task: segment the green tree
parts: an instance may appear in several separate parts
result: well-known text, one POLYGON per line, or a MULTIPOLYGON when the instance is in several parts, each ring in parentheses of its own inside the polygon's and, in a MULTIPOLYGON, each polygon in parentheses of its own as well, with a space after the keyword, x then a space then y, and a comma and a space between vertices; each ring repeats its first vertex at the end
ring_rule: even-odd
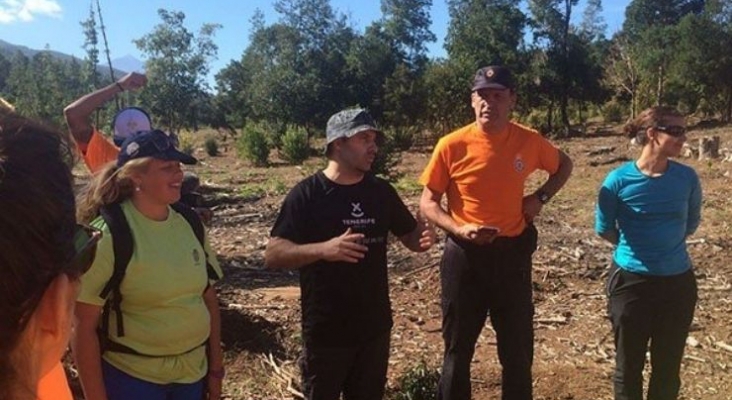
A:
POLYGON ((424 122, 433 129, 440 136, 447 133, 460 126, 467 124, 474 117, 470 105, 469 91, 470 87, 470 80, 475 70, 473 63, 461 63, 452 59, 432 62, 427 68, 424 79, 429 95, 427 99, 427 108, 424 122))
POLYGON ((622 96, 629 99, 629 114, 631 118, 634 118, 638 110, 638 94, 640 83, 640 76, 637 64, 636 55, 626 36, 622 34, 617 34, 612 40, 608 55, 605 60, 604 79, 604 83, 614 91, 616 96, 622 96))
POLYGON ((632 45, 633 51, 627 53, 634 56, 633 63, 637 68, 640 79, 636 94, 636 102, 641 107, 657 104, 667 103, 678 94, 667 93, 670 66, 677 54, 676 48, 678 39, 676 25, 687 15, 695 15, 701 13, 704 9, 705 0, 632 0, 626 9, 626 18, 623 24, 622 33, 632 45))
POLYGON ((516 72, 520 73, 525 69, 523 53, 525 48, 524 41, 524 32, 527 26, 528 20, 526 16, 519 7, 518 3, 512 0, 447 0, 450 18, 445 45, 450 60, 463 64, 472 64, 473 71, 482 66, 489 64, 501 64, 509 66, 516 72))
POLYGON ((195 125, 198 112, 192 106, 205 100, 207 87, 205 77, 209 70, 209 62, 216 56, 218 48, 213 41, 213 37, 220 24, 203 24, 197 35, 191 32, 184 26, 185 13, 160 9, 158 14, 162 22, 154 27, 152 32, 134 41, 139 50, 147 56, 146 67, 149 82, 140 95, 141 102, 150 111, 158 126, 163 126, 173 132, 178 132, 182 127, 195 125))
POLYGON ((704 13, 697 15, 688 15, 681 20, 678 26, 676 54, 670 67, 671 80, 681 87, 686 95, 684 99, 691 106, 692 110, 698 109, 700 104, 706 104, 706 109, 699 109, 701 113, 713 112, 720 114, 725 122, 732 122, 732 53, 719 50, 732 48, 732 5, 721 2, 708 2, 704 13))
POLYGON ((412 69, 418 69, 423 66, 427 60, 426 53, 426 43, 435 41, 436 37, 430 30, 431 21, 430 10, 433 0, 381 0, 382 25, 385 35, 392 40, 396 51, 398 51, 400 60, 407 62, 412 69))
POLYGON ((623 25, 623 31, 631 41, 637 40, 644 31, 653 26, 661 26, 676 25, 686 14, 698 14, 702 12, 704 8, 705 0, 632 0, 628 5, 625 12, 625 19, 623 25))
POLYGON ((546 86, 549 90, 544 93, 552 103, 558 103, 561 121, 563 128, 562 132, 568 134, 571 127, 568 110, 570 94, 572 88, 575 69, 580 70, 582 68, 574 68, 577 60, 571 58, 573 53, 580 53, 583 43, 574 36, 571 23, 572 13, 579 0, 530 0, 529 5, 535 25, 534 33, 536 41, 547 54, 541 69, 548 72, 542 75, 542 80, 548 81, 546 86))
POLYGON ((93 4, 90 3, 89 15, 87 19, 80 22, 85 39, 82 47, 86 53, 86 57, 83 69, 83 81, 86 87, 87 91, 91 91, 98 87, 99 83, 99 75, 97 69, 99 62, 98 37, 96 19, 93 4))
POLYGON ((6 91, 7 80, 11 70, 11 62, 0 52, 0 94, 6 91))

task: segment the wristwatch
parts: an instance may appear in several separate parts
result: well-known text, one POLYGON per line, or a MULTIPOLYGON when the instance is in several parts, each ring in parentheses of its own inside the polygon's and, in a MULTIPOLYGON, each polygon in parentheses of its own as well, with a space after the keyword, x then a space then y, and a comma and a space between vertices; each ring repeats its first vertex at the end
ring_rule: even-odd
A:
POLYGON ((539 190, 535 192, 535 195, 540 202, 540 203, 545 204, 550 200, 550 196, 546 192, 542 190, 539 190))

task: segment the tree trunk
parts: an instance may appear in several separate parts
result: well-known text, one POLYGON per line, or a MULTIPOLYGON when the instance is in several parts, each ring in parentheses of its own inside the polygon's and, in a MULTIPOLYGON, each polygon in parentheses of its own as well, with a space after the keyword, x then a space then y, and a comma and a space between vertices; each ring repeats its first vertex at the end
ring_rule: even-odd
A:
POLYGON ((665 77, 665 69, 663 65, 661 65, 660 67, 659 65, 657 88, 657 95, 656 104, 657 106, 661 106, 664 93, 665 77))
POLYGON ((553 112, 553 102, 550 101, 549 105, 548 106, 547 113, 546 128, 547 132, 546 133, 548 134, 553 132, 553 124, 552 120, 553 112))
POLYGON ((715 159, 719 157, 720 136, 713 136, 711 137, 703 137, 699 139, 699 153, 698 160, 715 159))
POLYGON ((728 123, 732 121, 732 85, 728 87, 726 99, 727 104, 725 105, 727 106, 723 118, 724 122, 728 123))

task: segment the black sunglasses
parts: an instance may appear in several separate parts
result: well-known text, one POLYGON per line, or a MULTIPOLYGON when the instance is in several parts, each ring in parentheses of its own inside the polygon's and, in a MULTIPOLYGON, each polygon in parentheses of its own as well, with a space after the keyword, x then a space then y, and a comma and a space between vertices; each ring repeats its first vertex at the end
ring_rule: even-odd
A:
POLYGON ((169 134, 165 133, 160 135, 153 135, 151 141, 155 147, 159 152, 164 152, 171 148, 178 148, 179 144, 178 136, 172 133, 169 134))
POLYGON ((673 125, 667 126, 657 125, 652 128, 654 129, 663 132, 671 136, 675 137, 679 137, 687 133, 687 129, 683 126, 673 125))
POLYGON ((93 263, 96 253, 97 245, 102 236, 102 232, 98 229, 89 226, 77 224, 76 227, 73 240, 75 251, 74 255, 67 265, 66 271, 71 274, 78 277, 87 272, 93 263))

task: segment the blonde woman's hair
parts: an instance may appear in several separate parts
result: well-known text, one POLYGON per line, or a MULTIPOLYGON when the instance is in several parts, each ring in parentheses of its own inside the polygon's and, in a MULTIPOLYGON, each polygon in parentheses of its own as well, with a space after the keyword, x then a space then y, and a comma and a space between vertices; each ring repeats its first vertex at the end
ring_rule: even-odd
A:
POLYGON ((670 117, 684 117, 679 111, 672 107, 664 106, 654 106, 643 111, 635 118, 627 122, 623 129, 625 134, 636 143, 642 146, 648 142, 646 131, 649 127, 653 127, 658 125, 662 125, 664 120, 670 117))
POLYGON ((77 220, 81 223, 88 224, 99 215, 99 210, 102 206, 115 203, 120 203, 132 197, 135 190, 135 185, 132 177, 138 174, 146 172, 152 159, 148 157, 130 160, 121 167, 117 167, 116 162, 111 163, 95 174, 92 179, 82 191, 77 200, 77 220))

